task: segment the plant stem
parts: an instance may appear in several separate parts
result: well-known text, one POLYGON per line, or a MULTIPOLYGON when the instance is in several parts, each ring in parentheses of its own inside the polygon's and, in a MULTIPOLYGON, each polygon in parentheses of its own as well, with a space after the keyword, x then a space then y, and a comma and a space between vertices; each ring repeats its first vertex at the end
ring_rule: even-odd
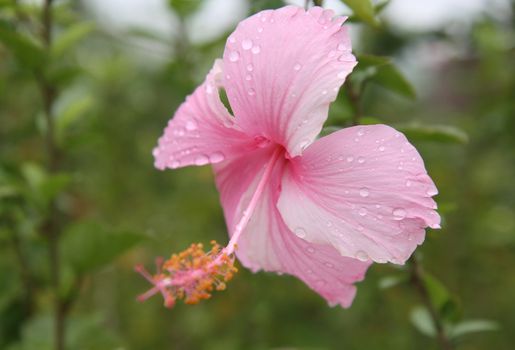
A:
POLYGON ((354 112, 352 116, 352 125, 358 125, 360 124, 360 120, 363 114, 363 113, 360 101, 361 97, 361 92, 354 89, 353 85, 350 80, 351 79, 348 79, 345 84, 347 88, 346 90, 351 104, 354 111, 354 112))
MULTIPOLYGON (((51 203, 47 219, 43 226, 43 232, 48 240, 48 248, 51 278, 51 282, 54 294, 54 348, 57 350, 64 350, 66 308, 60 296, 60 257, 59 250, 60 228, 60 216, 55 203, 51 203)), ((50 173, 55 173, 59 168, 60 157, 55 140, 55 131, 53 111, 53 107, 56 97, 56 90, 52 83, 47 80, 43 74, 38 74, 38 81, 43 101, 46 124, 46 133, 45 138, 48 157, 48 168, 50 173)), ((42 37, 45 50, 49 53, 52 43, 52 27, 53 23, 52 8, 52 0, 45 0, 43 7, 42 18, 42 37)))
POLYGON ((313 2, 315 6, 319 6, 322 7, 323 5, 323 0, 313 0, 313 2))
POLYGON ((454 348, 446 333, 439 313, 432 301, 429 293, 423 280, 424 271, 416 256, 413 254, 409 260, 410 266, 411 277, 410 281, 417 291, 430 314, 436 333, 439 345, 442 350, 451 350, 454 348))

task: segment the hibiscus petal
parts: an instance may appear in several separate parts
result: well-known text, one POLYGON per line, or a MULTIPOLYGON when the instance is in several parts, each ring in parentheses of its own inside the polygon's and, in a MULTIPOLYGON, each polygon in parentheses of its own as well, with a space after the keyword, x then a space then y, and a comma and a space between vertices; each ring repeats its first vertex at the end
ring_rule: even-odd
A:
POLYGON ((294 6, 289 6, 280 9, 263 11, 241 22, 228 39, 224 54, 225 75, 223 83, 239 126, 249 134, 263 136, 275 142, 283 145, 291 156, 299 155, 318 135, 324 122, 327 118, 329 105, 336 97, 339 89, 357 62, 351 52, 351 45, 347 29, 341 26, 345 18, 341 17, 333 19, 333 11, 315 7, 308 11, 294 6))
POLYGON ((163 135, 158 141, 158 146, 152 151, 155 158, 155 165, 158 169, 183 167, 190 165, 203 165, 209 163, 216 163, 228 158, 241 154, 253 146, 254 142, 235 127, 233 118, 222 103, 218 92, 220 87, 222 71, 222 60, 217 60, 206 78, 205 82, 196 89, 193 94, 187 97, 185 102, 181 105, 165 129, 163 135))
MULTIPOLYGON (((253 214, 238 243, 236 254, 244 266, 256 272, 261 269, 294 275, 323 297, 332 305, 350 306, 356 293, 355 282, 362 280, 370 262, 363 262, 340 255, 337 250, 330 246, 311 243, 299 238, 290 231, 283 221, 275 203, 279 194, 280 177, 284 168, 283 159, 274 170, 270 182, 266 187, 253 214)), ((272 149, 261 149, 246 157, 242 157, 215 165, 216 178, 227 223, 231 237, 237 222, 242 215, 263 173, 263 169, 271 157, 272 149)))
POLYGON ((401 264, 407 260, 418 244, 423 243, 426 227, 439 228, 440 218, 436 211, 436 204, 432 198, 437 192, 435 185, 427 174, 422 159, 416 150, 406 139, 404 135, 385 125, 349 127, 314 142, 305 152, 303 156, 293 159, 282 182, 282 191, 278 203, 278 207, 286 224, 300 237, 310 242, 332 245, 344 256, 379 262, 388 261, 401 264))

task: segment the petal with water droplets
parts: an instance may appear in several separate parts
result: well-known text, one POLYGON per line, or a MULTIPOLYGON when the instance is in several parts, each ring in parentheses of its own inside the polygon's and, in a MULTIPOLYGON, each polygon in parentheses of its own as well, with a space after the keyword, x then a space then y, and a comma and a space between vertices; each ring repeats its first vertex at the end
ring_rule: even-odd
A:
POLYGON ((224 86, 238 125, 249 134, 264 136, 277 143, 283 145, 291 156, 299 155, 306 146, 311 144, 320 131, 328 113, 329 104, 334 101, 341 85, 356 63, 355 59, 351 52, 351 46, 347 28, 340 26, 345 19, 341 17, 333 18, 334 12, 317 7, 307 10, 293 6, 288 6, 280 9, 263 11, 241 22, 226 44, 224 56, 225 67, 231 79, 225 79, 224 86))
POLYGON ((222 60, 217 60, 213 68, 207 76, 205 82, 196 89, 192 95, 187 97, 186 101, 181 105, 169 123, 153 152, 156 167, 160 169, 169 168, 176 168, 191 165, 201 165, 220 162, 253 148, 254 142, 234 125, 234 119, 229 113, 220 100, 219 91, 222 72, 222 60))
POLYGON ((307 148, 303 156, 292 159, 282 182, 282 190, 278 203, 279 210, 290 230, 302 226, 305 240, 315 243, 333 245, 342 255, 364 260, 383 262, 404 263, 414 250, 424 239, 426 226, 438 228, 440 221, 432 195, 437 193, 436 188, 427 173, 420 155, 402 134, 385 125, 376 125, 347 128, 320 139, 307 148), (331 230, 324 224, 329 221, 333 223, 331 230))

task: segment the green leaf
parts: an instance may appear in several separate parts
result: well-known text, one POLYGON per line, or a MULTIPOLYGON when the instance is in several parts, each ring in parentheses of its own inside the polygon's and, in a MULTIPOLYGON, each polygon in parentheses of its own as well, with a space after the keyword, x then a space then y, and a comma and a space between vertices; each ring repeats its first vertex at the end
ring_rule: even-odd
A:
POLYGON ((424 125, 413 123, 412 124, 396 126, 397 129, 405 134, 411 141, 429 141, 443 143, 453 143, 464 144, 468 142, 468 135, 461 129, 457 127, 448 125, 424 125))
POLYGON ((342 2, 346 4, 353 11, 355 16, 365 22, 372 26, 376 27, 378 25, 378 21, 375 17, 374 6, 371 0, 342 0, 342 2))
POLYGON ((98 224, 93 222, 83 222, 75 224, 67 229, 62 241, 62 249, 65 260, 69 262, 78 273, 84 273, 92 271, 102 267, 110 263, 116 258, 143 240, 144 236, 131 232, 115 232, 107 230, 98 224))
POLYGON ((357 57, 358 64, 356 68, 359 69, 365 69, 371 67, 375 67, 382 66, 387 64, 391 64, 391 58, 386 56, 379 56, 367 54, 358 54, 357 57))
POLYGON ((421 306, 416 306, 412 311, 410 315, 410 319, 412 323, 421 333, 430 337, 434 337, 436 335, 436 331, 430 314, 426 308, 421 306))
POLYGON ((478 319, 479 320, 469 320, 463 321, 455 325, 450 329, 449 334, 450 338, 457 338, 471 333, 475 333, 487 331, 496 331, 500 329, 500 327, 498 323, 494 321, 478 319))
POLYGON ((437 279, 433 276, 426 272, 424 272, 423 278, 423 282, 427 291, 428 291, 430 297, 433 305, 439 309, 441 309, 450 298, 450 294, 444 284, 437 279))
POLYGON ((39 46, 28 38, 19 33, 8 29, 0 25, 0 40, 6 47, 10 49, 19 62, 24 66, 30 69, 35 69, 42 68, 44 64, 46 56, 42 47, 39 46))
POLYGON ((86 95, 79 98, 73 101, 57 116, 56 121, 56 128, 57 138, 61 141, 63 140, 66 130, 78 120, 82 116, 88 112, 94 105, 94 101, 92 97, 86 95))
POLYGON ((84 22, 73 25, 56 38, 52 46, 51 51, 53 57, 58 57, 62 56, 65 52, 71 48, 93 31, 95 27, 94 23, 90 22, 84 22))
POLYGON ((383 122, 382 120, 376 117, 366 116, 360 118, 360 124, 365 125, 369 125, 382 124, 383 122))
POLYGON ((387 276, 380 279, 378 283, 378 287, 383 290, 391 288, 407 281, 406 275, 393 275, 391 276, 387 276))
POLYGON ((375 5, 374 10, 376 14, 378 14, 380 13, 389 5, 390 1, 391 0, 387 0, 380 2, 375 5))
POLYGON ((381 65, 383 66, 378 67, 377 72, 369 80, 387 89, 397 93, 408 98, 412 99, 416 99, 416 93, 414 88, 397 68, 393 64, 381 65))

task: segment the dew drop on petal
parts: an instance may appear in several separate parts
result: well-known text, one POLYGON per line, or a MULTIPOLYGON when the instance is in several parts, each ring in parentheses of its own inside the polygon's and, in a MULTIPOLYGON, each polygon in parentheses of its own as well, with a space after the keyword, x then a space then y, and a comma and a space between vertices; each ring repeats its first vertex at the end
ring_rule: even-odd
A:
POLYGON ((408 187, 411 187, 412 184, 410 180, 407 180, 405 184, 407 188, 408 187))
POLYGON ((367 210, 366 209, 362 207, 362 208, 359 209, 358 214, 361 216, 366 216, 367 212, 367 210))
POLYGON ((354 159, 354 157, 350 156, 348 157, 347 158, 347 162, 349 162, 349 163, 353 161, 354 159))
POLYGON ((438 194, 438 192, 436 188, 432 187, 428 189, 427 188, 426 194, 429 196, 433 196, 437 194, 438 194))
POLYGON ((343 79, 347 76, 347 72, 345 71, 341 71, 343 72, 338 73, 337 76, 339 79, 343 79))
POLYGON ((259 33, 263 32, 263 27, 258 27, 257 30, 259 33))
POLYGON ((299 227, 294 230, 295 235, 300 238, 305 238, 306 236, 306 231, 302 228, 299 227))
POLYGON ((394 217, 394 220, 401 220, 405 218, 406 217, 406 213, 405 209, 401 208, 395 208, 392 213, 394 217))
POLYGON ((230 52, 229 56, 229 60, 232 62, 237 62, 239 60, 240 56, 239 52, 237 51, 234 51, 230 52))
POLYGON ((333 264, 329 262, 325 262, 324 265, 329 268, 333 268, 335 266, 333 264))
POLYGON ((254 96, 256 93, 254 89, 253 88, 249 88, 251 89, 248 89, 248 95, 250 96, 254 96))
POLYGON ((244 39, 241 43, 242 48, 245 50, 250 50, 252 48, 253 44, 252 40, 248 39, 244 39))
POLYGON ((170 165, 170 167, 174 169, 179 167, 180 165, 180 161, 178 160, 174 160, 170 165))
POLYGON ((356 259, 360 260, 361 261, 367 261, 369 258, 367 253, 361 250, 358 250, 355 255, 356 259))
POLYGON ((210 162, 215 163, 217 163, 223 161, 225 158, 224 154, 220 152, 216 152, 212 154, 209 157, 210 162))
POLYGON ((295 71, 299 71, 302 67, 301 64, 297 63, 298 64, 295 64, 293 68, 295 71))
POLYGON ((253 46, 251 50, 253 54, 259 54, 261 51, 261 47, 258 45, 254 46, 253 46))
POLYGON ((346 49, 346 45, 343 43, 339 43, 337 47, 338 50, 340 51, 344 51, 346 49))
POLYGON ((363 164, 365 162, 365 158, 363 157, 358 157, 358 163, 363 164))
POLYGON ((381 152, 385 150, 385 147, 384 146, 380 146, 378 149, 380 150, 378 151, 382 151, 381 152))
POLYGON ((237 40, 233 37, 230 37, 229 40, 230 43, 235 43, 236 41, 237 40))
POLYGON ((299 145, 302 151, 306 149, 309 146, 310 142, 308 139, 305 139, 301 141, 299 145))
POLYGON ((192 131, 197 129, 197 122, 194 120, 188 120, 185 126, 188 131, 192 131))
POLYGON ((369 196, 369 192, 368 188, 364 187, 360 189, 359 193, 361 197, 367 197, 369 196))
POLYGON ((359 129, 357 133, 358 136, 363 136, 365 132, 364 131, 363 129, 359 129))
POLYGON ((252 76, 249 74, 248 73, 245 77, 246 82, 247 81, 251 81, 252 80, 252 76))
POLYGON ((308 247, 306 250, 308 253, 313 254, 315 251, 316 250, 312 247, 308 247))
POLYGON ((209 158, 206 155, 200 154, 196 156, 195 160, 195 164, 199 166, 207 164, 209 162, 209 158))

